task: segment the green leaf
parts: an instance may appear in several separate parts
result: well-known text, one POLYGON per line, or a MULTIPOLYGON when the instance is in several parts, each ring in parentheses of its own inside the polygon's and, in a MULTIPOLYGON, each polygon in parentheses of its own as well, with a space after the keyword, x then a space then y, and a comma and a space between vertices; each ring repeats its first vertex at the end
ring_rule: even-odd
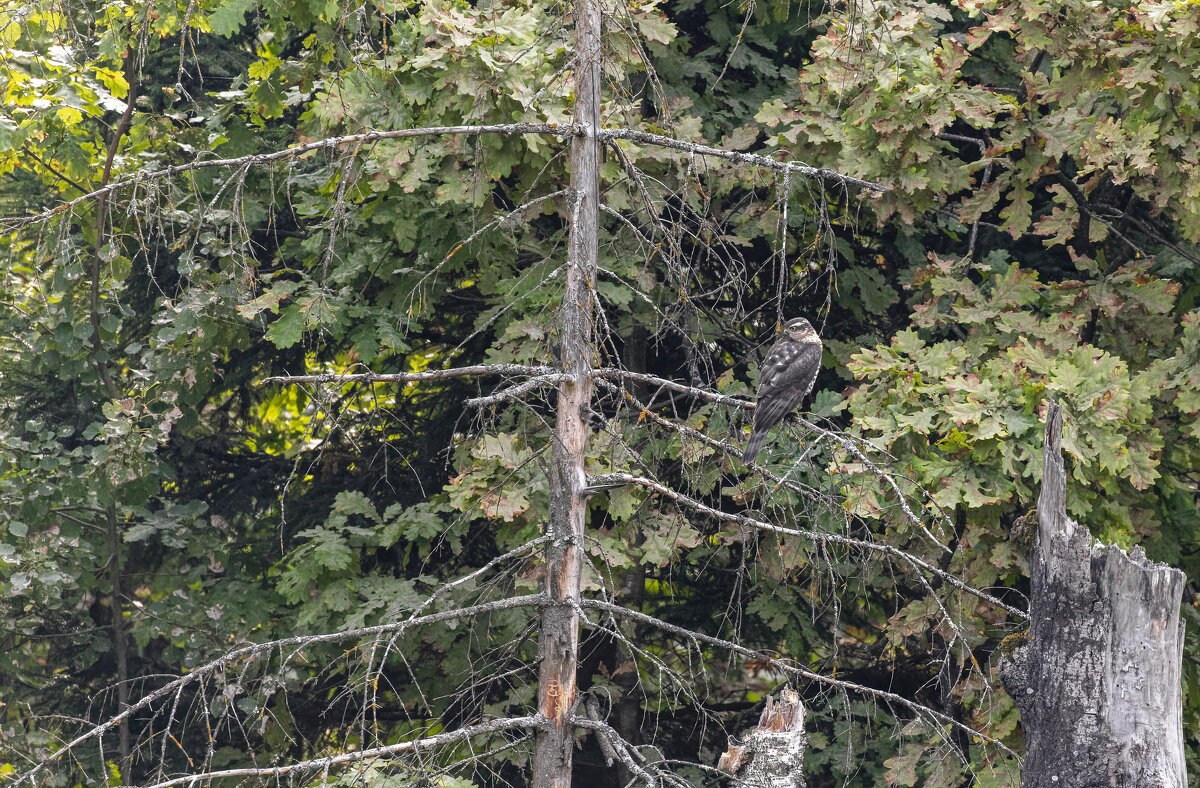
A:
POLYGON ((269 290, 247 303, 237 306, 237 312, 245 318, 250 320, 264 310, 268 310, 274 313, 278 313, 281 303, 299 287, 299 282, 287 280, 274 282, 269 290))
POLYGON ((886 778, 890 786, 903 786, 907 787, 915 786, 918 779, 916 768, 923 753, 918 751, 903 755, 899 755, 885 760, 884 764, 887 769, 886 778))
POLYGON ((258 6, 258 0, 227 0, 208 16, 208 23, 212 30, 219 35, 229 37, 238 31, 245 23, 246 14, 258 6))
POLYGON ((305 325, 305 315, 301 305, 292 305, 282 310, 280 317, 270 325, 265 336, 278 348, 282 349, 290 347, 298 343, 302 338, 305 325))
POLYGON ((147 523, 138 523, 125 530, 123 538, 126 543, 133 543, 147 540, 156 534, 157 530, 154 525, 147 523))
POLYGON ((357 514, 378 523, 381 519, 375 506, 366 495, 357 491, 345 491, 337 493, 332 511, 344 515, 352 515, 357 514))
POLYGON ((619 522, 627 521, 637 511, 640 501, 631 488, 627 486, 613 489, 608 494, 608 502, 607 511, 610 517, 619 522))
POLYGON ((79 110, 73 107, 68 106, 59 108, 56 112, 56 116, 67 126, 74 126, 82 122, 83 116, 79 110))

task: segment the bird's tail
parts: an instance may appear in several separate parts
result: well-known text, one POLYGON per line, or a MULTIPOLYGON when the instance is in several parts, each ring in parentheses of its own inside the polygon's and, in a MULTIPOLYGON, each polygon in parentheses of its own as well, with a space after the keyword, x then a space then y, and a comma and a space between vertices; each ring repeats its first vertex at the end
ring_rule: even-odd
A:
POLYGON ((766 437, 766 431, 753 430, 749 442, 742 456, 743 463, 749 464, 757 455, 766 437))

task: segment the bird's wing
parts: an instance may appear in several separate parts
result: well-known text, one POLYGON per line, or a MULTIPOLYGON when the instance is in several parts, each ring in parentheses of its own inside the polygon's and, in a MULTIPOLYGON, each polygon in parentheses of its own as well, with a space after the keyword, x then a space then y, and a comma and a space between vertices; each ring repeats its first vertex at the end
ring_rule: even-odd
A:
POLYGON ((799 342, 784 338, 774 344, 768 352, 761 365, 758 396, 781 386, 793 384, 798 376, 803 377, 808 374, 808 367, 812 366, 812 378, 815 379, 816 369, 819 368, 822 345, 818 342, 799 342))
POLYGON ((796 343, 786 339, 779 340, 771 347, 760 366, 760 375, 757 396, 760 397, 774 388, 777 380, 784 374, 797 354, 796 343))
POLYGON ((812 388, 819 368, 821 356, 821 345, 815 343, 781 342, 772 348, 763 364, 763 373, 760 381, 758 402, 754 417, 754 431, 769 429, 800 403, 812 388))

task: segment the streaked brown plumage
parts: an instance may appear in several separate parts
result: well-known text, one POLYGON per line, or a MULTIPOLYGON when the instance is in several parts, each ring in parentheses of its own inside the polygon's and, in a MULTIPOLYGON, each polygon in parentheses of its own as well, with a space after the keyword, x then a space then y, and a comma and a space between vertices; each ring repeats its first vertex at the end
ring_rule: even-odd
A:
POLYGON ((811 391, 820 365, 822 346, 820 339, 809 322, 803 318, 793 318, 787 323, 783 334, 770 349, 763 361, 761 368, 757 402, 750 439, 742 459, 749 464, 756 456, 769 430, 800 403, 811 391))

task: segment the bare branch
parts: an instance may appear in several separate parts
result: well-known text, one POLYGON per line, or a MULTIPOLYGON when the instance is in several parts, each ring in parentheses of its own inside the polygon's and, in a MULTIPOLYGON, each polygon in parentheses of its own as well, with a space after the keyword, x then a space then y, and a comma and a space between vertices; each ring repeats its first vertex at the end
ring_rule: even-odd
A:
MULTIPOLYGON (((639 410, 638 419, 644 417, 651 421, 720 451, 731 458, 740 458, 744 450, 727 442, 716 439, 697 429, 661 416, 627 390, 602 378, 598 382, 600 386, 625 398, 639 410)), ((830 497, 808 486, 778 475, 765 466, 753 463, 754 469, 777 486, 784 486, 808 498, 817 500, 829 506, 836 505, 830 497)))
POLYGON ((628 129, 604 129, 598 134, 602 141, 622 139, 678 150, 696 155, 716 157, 740 163, 749 164, 786 173, 795 173, 824 180, 834 180, 849 186, 857 186, 874 192, 883 193, 891 191, 890 187, 845 175, 829 169, 811 167, 790 162, 782 162, 760 155, 722 149, 679 140, 669 137, 628 129))
POLYGON ((791 675, 860 695, 864 695, 905 707, 919 716, 923 715, 939 724, 952 726, 995 746, 1019 761, 1019 756, 1000 741, 968 726, 941 712, 893 693, 822 675, 797 666, 791 660, 774 657, 751 649, 731 641, 705 634, 666 622, 652 616, 601 600, 585 599, 580 602, 581 608, 598 610, 631 619, 640 623, 652 626, 665 632, 719 647, 742 656, 769 663, 775 668, 791 675))
POLYGON ((144 696, 104 722, 96 725, 47 756, 36 766, 14 778, 10 785, 15 786, 33 778, 49 765, 82 744, 120 725, 136 712, 192 683, 213 673, 231 662, 244 657, 251 658, 276 649, 290 647, 302 647, 316 644, 402 632, 410 628, 494 611, 547 604, 547 597, 539 593, 497 600, 468 607, 448 610, 398 622, 331 633, 292 637, 244 646, 229 652, 196 668, 187 674, 144 696))
MULTIPOLYGON (((572 720, 573 725, 595 732, 602 751, 606 757, 619 759, 629 772, 646 786, 661 786, 664 782, 661 776, 650 773, 635 760, 634 756, 639 754, 620 735, 616 730, 606 723, 593 717, 575 716, 572 720)), ((672 784, 688 785, 682 780, 670 780, 672 784)), ((594 712, 589 709, 589 715, 594 712)))
POLYGON ((589 489, 594 487, 599 489, 620 484, 635 484, 651 490, 679 504, 717 519, 772 533, 801 537, 815 542, 835 544, 886 554, 903 561, 914 568, 936 576, 956 588, 1003 609, 1022 620, 1028 620, 1028 614, 983 591, 970 586, 955 576, 913 555, 893 546, 827 532, 782 527, 744 515, 728 513, 709 506, 652 479, 625 473, 612 473, 589 477, 589 489))
POLYGON ((548 134, 558 136, 570 136, 580 132, 576 124, 539 124, 528 123, 467 126, 450 126, 368 132, 328 138, 274 152, 232 158, 198 161, 137 174, 123 180, 114 182, 38 214, 24 217, 1 217, 0 224, 4 231, 11 231, 48 219, 81 203, 104 196, 128 186, 145 183, 201 169, 220 167, 248 167, 296 158, 317 150, 330 150, 348 146, 359 146, 383 140, 429 136, 483 134, 548 134))
POLYGON ((438 598, 452 589, 484 574, 491 569, 512 558, 527 552, 539 546, 548 541, 549 537, 544 535, 497 556, 470 573, 440 586, 420 605, 413 611, 408 620, 410 622, 414 621, 420 613, 438 598))
MULTIPOLYGON (((605 757, 607 766, 611 766, 620 757, 628 753, 618 753, 607 735, 597 736, 597 738, 600 748, 605 757)), ((584 706, 589 716, 588 719, 599 722, 603 716, 600 712, 594 695, 587 693, 584 697, 584 706)), ((580 724, 577 720, 575 724, 580 724)))
MULTIPOLYGON (((884 480, 893 490, 904 513, 921 534, 939 549, 945 552, 950 550, 930 534, 908 504, 894 477, 868 458, 852 438, 840 433, 822 428, 803 418, 802 423, 809 429, 836 442, 859 459, 867 469, 884 480)), ((693 386, 647 374, 630 372, 619 368, 602 368, 593 370, 592 374, 597 377, 626 379, 683 393, 716 403, 753 410, 757 403, 742 399, 723 395, 693 386)))
POLYGON ((856 445, 854 441, 839 433, 821 428, 805 420, 805 424, 814 431, 832 439, 856 457, 869 470, 874 474, 885 481, 893 491, 899 505, 909 520, 916 528, 917 533, 925 538, 942 551, 948 554, 952 552, 949 547, 937 540, 929 531, 919 517, 909 507, 906 497, 899 487, 892 474, 885 471, 867 457, 865 453, 856 445))
POLYGON ((460 742, 477 736, 520 728, 538 728, 544 723, 544 718, 538 716, 498 719, 423 738, 381 747, 299 762, 277 767, 251 768, 239 768, 186 775, 139 788, 170 788, 181 785, 194 785, 222 778, 241 777, 278 777, 293 773, 388 757, 407 752, 460 742))
POLYGON ((542 386, 556 385, 565 380, 571 380, 572 376, 564 374, 551 374, 534 377, 524 382, 496 392, 490 395, 466 400, 466 405, 470 407, 481 407, 495 404, 518 397, 542 386))
POLYGON ((638 373, 616 368, 599 368, 591 371, 592 376, 602 378, 620 378, 687 394, 710 401, 742 408, 751 409, 755 408, 755 403, 747 400, 723 395, 693 386, 643 373, 638 373))
POLYGON ((261 383, 284 383, 291 384, 310 383, 325 384, 336 383, 417 382, 457 377, 499 375, 526 375, 539 376, 556 374, 558 370, 545 366, 533 366, 513 364, 497 364, 495 365, 479 365, 421 372, 407 373, 378 373, 328 374, 285 376, 274 376, 263 379, 261 383))

